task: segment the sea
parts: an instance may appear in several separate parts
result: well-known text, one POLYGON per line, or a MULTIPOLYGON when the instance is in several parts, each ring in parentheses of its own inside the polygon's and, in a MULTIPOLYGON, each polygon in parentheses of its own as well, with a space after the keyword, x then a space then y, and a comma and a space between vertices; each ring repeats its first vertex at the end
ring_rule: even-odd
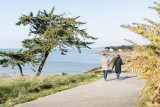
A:
MULTIPOLYGON (((82 49, 80 54, 77 49, 69 49, 69 50, 66 54, 67 55, 62 55, 60 54, 62 53, 57 50, 53 50, 49 55, 42 70, 41 75, 42 76, 48 75, 59 74, 62 72, 69 74, 67 75, 80 74, 92 68, 100 65, 101 55, 96 54, 92 54, 92 52, 99 51, 102 49, 82 49)), ((20 75, 19 69, 16 65, 14 69, 13 70, 11 66, 7 67, 2 67, 2 65, 0 65, 0 75, 7 75, 11 76, 16 75, 20 75)), ((24 66, 22 66, 23 71, 24 75, 28 75, 32 76, 36 75, 36 71, 35 73, 32 69, 38 70, 38 66, 34 67, 34 68, 27 64, 24 66)), ((10 51, 15 52, 19 50, 20 49, 0 49, 0 51, 10 51)))

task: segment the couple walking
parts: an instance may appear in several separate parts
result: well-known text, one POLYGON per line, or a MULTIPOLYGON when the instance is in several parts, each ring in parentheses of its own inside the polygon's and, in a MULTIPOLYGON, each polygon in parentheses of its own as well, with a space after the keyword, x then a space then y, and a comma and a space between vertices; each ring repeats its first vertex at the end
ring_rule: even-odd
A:
MULTIPOLYGON (((116 59, 114 61, 112 69, 112 71, 115 66, 115 71, 117 79, 119 79, 119 78, 121 71, 121 66, 123 63, 122 64, 122 60, 120 56, 121 55, 117 55, 116 59)), ((102 69, 104 74, 104 78, 106 81, 107 77, 107 73, 109 69, 109 62, 110 64, 108 57, 107 58, 106 54, 103 54, 101 61, 102 69)))

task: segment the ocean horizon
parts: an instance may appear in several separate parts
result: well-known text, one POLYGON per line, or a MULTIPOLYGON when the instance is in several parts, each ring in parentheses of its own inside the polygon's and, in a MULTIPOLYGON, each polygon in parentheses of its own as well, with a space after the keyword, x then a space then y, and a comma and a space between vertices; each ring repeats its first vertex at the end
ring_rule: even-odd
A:
MULTIPOLYGON (((100 65, 101 55, 96 54, 92 54, 92 52, 98 51, 101 49, 82 49, 80 54, 77 49, 69 49, 69 50, 66 54, 67 55, 61 55, 61 53, 57 50, 53 50, 49 55, 42 70, 41 75, 42 76, 46 75, 59 74, 62 72, 64 72, 68 74, 68 75, 77 74, 81 74, 81 73, 86 71, 92 68, 100 65)), ((16 75, 20 75, 20 72, 17 66, 16 65, 14 69, 13 70, 11 66, 7 67, 2 67, 2 65, 0 65, 0 75, 10 75, 8 76, 16 75)), ((32 76, 36 75, 36 72, 33 71, 27 63, 24 67, 23 65, 22 68, 24 75, 34 75, 32 76)), ((10 51, 15 52, 19 50, 20 49, 0 49, 0 51, 10 51)), ((37 71, 38 70, 38 66, 34 67, 31 67, 37 71)))

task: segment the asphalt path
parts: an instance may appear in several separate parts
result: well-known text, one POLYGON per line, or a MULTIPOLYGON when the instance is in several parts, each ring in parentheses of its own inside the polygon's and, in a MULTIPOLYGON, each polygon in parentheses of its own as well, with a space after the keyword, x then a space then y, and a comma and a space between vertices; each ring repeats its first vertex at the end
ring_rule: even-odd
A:
POLYGON ((144 83, 144 80, 140 79, 141 80, 137 79, 142 77, 140 76, 135 74, 122 72, 121 75, 120 80, 116 79, 116 75, 114 73, 110 75, 108 75, 107 81, 105 81, 102 79, 101 79, 89 84, 80 86, 70 89, 59 92, 56 93, 45 97, 39 98, 36 100, 29 102, 21 104, 16 105, 15 107, 135 107, 137 104, 138 100, 136 100, 136 98, 140 92, 144 83))

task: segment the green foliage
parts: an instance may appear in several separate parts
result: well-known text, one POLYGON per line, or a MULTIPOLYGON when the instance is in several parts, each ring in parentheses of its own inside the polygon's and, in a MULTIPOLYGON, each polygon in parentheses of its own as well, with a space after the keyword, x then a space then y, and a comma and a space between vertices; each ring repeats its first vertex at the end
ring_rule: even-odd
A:
POLYGON ((23 66, 28 63, 30 63, 34 66, 38 61, 38 58, 37 60, 36 55, 32 54, 30 53, 32 52, 30 52, 26 50, 27 51, 22 51, 22 49, 17 52, 1 52, 0 50, 0 55, 2 58, 0 61, 0 65, 4 65, 1 67, 8 67, 10 64, 14 70, 14 68, 16 65, 21 68, 19 69, 22 70, 21 65, 23 65, 23 66))
POLYGON ((12 106, 19 103, 22 103, 37 99, 37 98, 49 95, 60 91, 74 87, 85 84, 87 84, 103 77, 103 75, 97 74, 76 74, 78 75, 74 75, 56 76, 51 76, 33 77, 22 77, 4 78, 0 78, 0 107, 3 106, 12 106))
POLYGON ((150 97, 150 95, 148 93, 144 95, 142 101, 136 106, 139 107, 148 107, 146 104, 148 101, 151 102, 150 97))
MULTIPOLYGON (((135 51, 137 51, 142 54, 135 58, 132 59, 134 60, 141 60, 142 63, 137 67, 143 72, 143 76, 146 81, 144 89, 143 89, 141 94, 142 100, 141 104, 145 105, 146 106, 156 106, 156 107, 160 106, 160 79, 159 81, 160 75, 159 71, 160 69, 160 31, 160 24, 145 18, 144 20, 148 22, 148 24, 136 23, 131 24, 133 25, 123 25, 120 27, 126 28, 136 33, 151 42, 149 43, 151 44, 141 46, 131 41, 128 41, 134 44, 136 46, 135 51), (147 94, 147 96, 149 95, 151 97, 146 97, 147 94)), ((156 2, 153 2, 158 6, 156 7, 149 7, 154 10, 157 11, 158 15, 160 15, 160 3, 156 2)))
POLYGON ((113 49, 115 51, 119 50, 117 49, 128 50, 133 50, 133 45, 123 45, 121 46, 115 46, 105 47, 105 49, 110 50, 108 49, 113 49))
POLYGON ((39 11, 37 15, 35 17, 32 12, 28 15, 25 15, 21 16, 19 20, 16 24, 17 25, 24 25, 24 26, 28 25, 30 26, 29 35, 33 35, 35 36, 31 39, 27 39, 22 42, 23 43, 23 47, 28 49, 36 54, 40 55, 41 61, 38 72, 40 72, 36 75, 39 76, 42 69, 47 58, 49 54, 54 48, 58 49, 64 54, 68 51, 68 47, 72 48, 76 48, 80 51, 81 48, 91 48, 87 45, 93 44, 93 42, 88 42, 85 40, 89 39, 96 40, 97 38, 92 37, 87 34, 85 29, 80 29, 79 27, 84 24, 86 23, 78 21, 77 20, 79 17, 80 16, 73 18, 63 16, 66 14, 57 15, 52 12, 54 12, 54 8, 52 8, 51 12, 47 13, 44 9, 44 11, 39 11))
POLYGON ((53 48, 59 47, 60 51, 65 52, 64 50, 68 50, 65 48, 70 47, 72 47, 73 46, 79 49, 82 48, 89 48, 88 45, 88 44, 92 44, 92 42, 85 42, 86 39, 97 39, 91 36, 88 36, 85 29, 79 29, 79 25, 80 26, 86 23, 76 21, 79 17, 80 16, 73 18, 66 18, 65 19, 64 14, 58 15, 53 14, 54 10, 54 8, 50 11, 52 12, 47 13, 44 9, 44 11, 39 11, 37 15, 35 16, 34 17, 32 12, 28 15, 23 15, 16 24, 17 25, 22 25, 27 26, 25 25, 30 25, 30 28, 29 35, 33 34, 37 36, 36 37, 32 39, 28 39, 23 41, 22 43, 25 45, 22 45, 26 48, 34 49, 40 47, 41 47, 42 51, 49 51, 53 48), (25 43, 28 41, 30 41, 30 43, 25 43))

